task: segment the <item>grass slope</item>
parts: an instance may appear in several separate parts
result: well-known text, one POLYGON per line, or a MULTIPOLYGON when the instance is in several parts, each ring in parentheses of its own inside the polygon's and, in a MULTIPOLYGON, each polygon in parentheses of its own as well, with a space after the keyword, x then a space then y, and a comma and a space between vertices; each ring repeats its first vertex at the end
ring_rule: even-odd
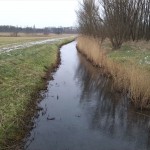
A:
POLYGON ((70 41, 71 40, 62 40, 62 41, 55 44, 49 45, 48 44, 44 45, 39 45, 24 49, 20 50, 10 51, 12 52, 0 54, 0 144, 4 145, 6 140, 12 140, 21 138, 20 135, 16 136, 16 132, 19 128, 21 122, 23 125, 24 121, 22 119, 26 111, 28 106, 31 102, 33 93, 37 92, 37 90, 42 88, 44 85, 42 78, 44 78, 47 70, 47 68, 51 67, 52 65, 56 63, 57 59, 58 50, 60 46, 61 45, 70 41))
POLYGON ((108 54, 109 57, 119 63, 123 63, 127 65, 134 65, 138 67, 143 70, 144 69, 148 71, 150 71, 150 43, 148 42, 141 41, 139 42, 128 42, 124 44, 123 45, 119 50, 115 51, 110 51, 112 52, 108 54))

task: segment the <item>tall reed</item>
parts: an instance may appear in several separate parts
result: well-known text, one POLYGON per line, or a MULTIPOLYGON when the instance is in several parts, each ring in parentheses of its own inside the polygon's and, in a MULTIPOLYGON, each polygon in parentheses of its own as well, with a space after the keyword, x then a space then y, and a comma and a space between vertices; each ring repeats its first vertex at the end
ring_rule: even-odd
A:
POLYGON ((150 107, 150 74, 147 70, 141 69, 138 65, 132 64, 133 65, 128 65, 124 63, 119 63, 107 56, 107 50, 103 49, 101 45, 98 41, 99 40, 92 37, 83 36, 79 36, 77 40, 77 47, 79 51, 83 54, 95 65, 101 67, 103 67, 105 72, 106 73, 111 75, 113 79, 115 88, 120 91, 124 91, 128 92, 131 99, 136 108, 145 109, 149 109, 150 107))

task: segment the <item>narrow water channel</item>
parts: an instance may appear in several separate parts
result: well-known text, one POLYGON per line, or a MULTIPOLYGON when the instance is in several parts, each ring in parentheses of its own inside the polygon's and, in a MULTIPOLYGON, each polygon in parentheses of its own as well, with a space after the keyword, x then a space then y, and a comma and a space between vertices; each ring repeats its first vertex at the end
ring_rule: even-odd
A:
POLYGON ((39 117, 34 119, 35 127, 31 132, 31 134, 26 141, 25 150, 149 150, 150 148, 150 118, 135 112, 131 107, 126 97, 115 93, 110 80, 101 76, 100 69, 94 68, 90 63, 86 61, 84 57, 79 54, 76 49, 76 41, 66 45, 61 48, 61 64, 57 71, 53 74, 54 80, 48 82, 48 88, 46 92, 42 93, 44 98, 39 105, 43 110, 39 112, 39 117))

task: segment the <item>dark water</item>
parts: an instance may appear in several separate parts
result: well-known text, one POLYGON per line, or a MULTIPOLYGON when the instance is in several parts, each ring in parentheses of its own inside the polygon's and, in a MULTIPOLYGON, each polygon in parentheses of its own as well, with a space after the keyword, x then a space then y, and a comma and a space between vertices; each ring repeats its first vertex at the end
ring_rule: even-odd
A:
POLYGON ((150 150, 150 135, 149 131, 150 123, 150 118, 146 116, 138 114, 133 110, 125 97, 115 93, 111 85, 111 81, 106 78, 101 76, 101 72, 84 59, 76 50, 76 41, 61 47, 61 57, 62 63, 56 73, 54 73, 54 80, 49 82, 47 92, 43 94, 44 98, 39 105, 44 108, 39 113, 39 117, 35 121, 36 128, 33 129, 30 136, 27 140, 25 147, 26 150, 150 150))

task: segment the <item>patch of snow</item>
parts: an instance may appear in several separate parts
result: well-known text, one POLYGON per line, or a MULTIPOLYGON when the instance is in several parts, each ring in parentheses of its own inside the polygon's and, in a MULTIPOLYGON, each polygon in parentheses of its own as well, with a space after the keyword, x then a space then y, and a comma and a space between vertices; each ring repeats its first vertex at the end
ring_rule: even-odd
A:
POLYGON ((150 61, 145 61, 146 64, 150 64, 150 61))

